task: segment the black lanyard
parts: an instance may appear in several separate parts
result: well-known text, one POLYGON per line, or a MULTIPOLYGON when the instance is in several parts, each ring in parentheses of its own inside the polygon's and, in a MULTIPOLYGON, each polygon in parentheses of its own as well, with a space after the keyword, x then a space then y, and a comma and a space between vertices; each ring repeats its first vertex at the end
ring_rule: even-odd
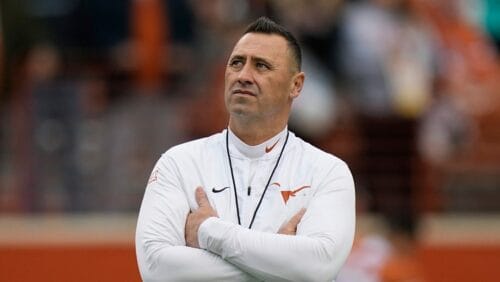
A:
MULTIPOLYGON (((274 174, 277 168, 285 148, 288 140, 289 135, 289 131, 287 131, 286 138, 281 150, 278 158, 269 178, 265 187, 264 191, 261 196, 253 215, 249 227, 251 229, 255 219, 257 213, 263 200, 265 194, 268 188, 274 174)), ((229 127, 226 133, 226 146, 227 152, 233 185, 236 207, 238 223, 240 226, 241 224, 239 209, 238 198, 233 170, 232 163, 229 151, 229 127)))

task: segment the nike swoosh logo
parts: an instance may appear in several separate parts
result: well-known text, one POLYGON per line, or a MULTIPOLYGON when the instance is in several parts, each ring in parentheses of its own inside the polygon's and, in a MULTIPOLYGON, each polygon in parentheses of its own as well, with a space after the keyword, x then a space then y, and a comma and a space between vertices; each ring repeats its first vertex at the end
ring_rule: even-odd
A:
POLYGON ((268 153, 273 150, 273 149, 279 141, 279 138, 271 147, 267 147, 266 145, 265 152, 266 153, 268 153))
POLYGON ((212 188, 212 192, 215 193, 219 193, 231 187, 227 186, 220 189, 216 189, 215 187, 212 188))

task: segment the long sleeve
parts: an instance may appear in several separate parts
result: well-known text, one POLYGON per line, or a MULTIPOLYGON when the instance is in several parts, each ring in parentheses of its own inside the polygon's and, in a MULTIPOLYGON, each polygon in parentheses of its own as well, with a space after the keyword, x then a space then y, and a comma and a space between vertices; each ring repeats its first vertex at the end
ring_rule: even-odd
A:
POLYGON ((329 170, 323 180, 319 184, 319 188, 309 204, 307 210, 298 227, 296 236, 265 233, 247 229, 235 224, 223 221, 217 218, 209 218, 200 226, 199 233, 200 246, 218 255, 242 269, 261 279, 268 281, 332 281, 345 261, 351 248, 354 235, 355 219, 355 209, 354 184, 349 170, 343 162, 339 162, 329 170))
POLYGON ((173 161, 164 155, 158 162, 154 169, 145 192, 138 219, 136 234, 136 252, 140 273, 144 281, 254 281, 254 278, 230 263, 224 260, 219 256, 204 250, 186 247, 184 234, 186 217, 190 210, 187 198, 180 185, 179 178, 179 173, 173 161))

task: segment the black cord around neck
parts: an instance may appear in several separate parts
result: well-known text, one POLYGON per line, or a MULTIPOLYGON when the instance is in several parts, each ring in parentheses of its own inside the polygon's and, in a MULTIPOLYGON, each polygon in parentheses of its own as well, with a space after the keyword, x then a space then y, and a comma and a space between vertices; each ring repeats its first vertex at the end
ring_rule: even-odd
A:
MULTIPOLYGON (((263 192, 260 198, 252 217, 249 227, 250 230, 253 224, 266 192, 268 188, 274 174, 278 166, 285 148, 288 140, 289 135, 289 131, 287 131, 286 139, 282 147, 279 155, 275 165, 267 182, 263 192)), ((241 226, 241 222, 239 208, 237 190, 233 170, 232 163, 229 150, 229 127, 226 133, 226 146, 230 169, 234 192, 235 198, 236 207, 238 223, 241 226)))

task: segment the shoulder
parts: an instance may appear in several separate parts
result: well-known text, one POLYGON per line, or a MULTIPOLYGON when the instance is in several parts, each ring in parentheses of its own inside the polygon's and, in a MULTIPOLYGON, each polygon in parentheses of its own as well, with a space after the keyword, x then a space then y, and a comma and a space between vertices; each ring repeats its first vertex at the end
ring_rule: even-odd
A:
POLYGON ((345 187, 349 187, 353 186, 353 177, 350 169, 346 162, 333 154, 324 151, 294 135, 292 137, 293 145, 290 153, 295 156, 293 160, 300 163, 300 169, 307 173, 319 183, 328 183, 331 181, 345 181, 345 187))
POLYGON ((295 136, 294 145, 291 149, 296 151, 291 154, 300 155, 300 168, 310 175, 313 183, 315 183, 318 187, 322 187, 326 189, 321 191, 351 191, 348 193, 354 193, 354 180, 351 171, 346 162, 333 154, 324 151, 295 136))
POLYGON ((305 141, 299 137, 292 133, 291 134, 292 141, 293 143, 292 150, 297 150, 295 153, 302 155, 303 160, 315 166, 320 166, 323 170, 327 167, 343 167, 348 168, 347 164, 341 159, 333 154, 327 152, 305 141))
POLYGON ((192 140, 174 146, 170 148, 162 155, 162 159, 170 159, 176 161, 180 161, 190 159, 197 159, 202 157, 207 154, 219 149, 224 143, 224 131, 210 136, 192 140))

